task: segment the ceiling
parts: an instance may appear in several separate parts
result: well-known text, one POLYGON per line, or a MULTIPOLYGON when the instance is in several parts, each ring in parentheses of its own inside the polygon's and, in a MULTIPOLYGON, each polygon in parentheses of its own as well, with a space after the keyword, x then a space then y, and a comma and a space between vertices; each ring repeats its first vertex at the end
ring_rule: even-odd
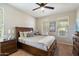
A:
POLYGON ((42 11, 39 9, 35 11, 32 11, 32 9, 39 7, 37 4, 33 3, 12 3, 10 5, 14 6, 12 7, 16 7, 16 8, 21 10, 35 17, 39 17, 48 16, 48 15, 60 13, 69 11, 74 10, 78 8, 79 8, 79 3, 48 3, 46 6, 56 7, 55 8, 54 10, 46 9, 43 10, 45 11, 42 11))

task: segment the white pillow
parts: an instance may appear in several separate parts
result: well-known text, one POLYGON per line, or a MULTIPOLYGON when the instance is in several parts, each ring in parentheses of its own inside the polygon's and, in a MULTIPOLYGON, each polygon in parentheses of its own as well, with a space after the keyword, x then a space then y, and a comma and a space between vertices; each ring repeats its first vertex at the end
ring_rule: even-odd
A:
POLYGON ((27 37, 28 32, 24 32, 24 37, 27 37))
POLYGON ((18 32, 20 33, 20 37, 28 37, 28 34, 32 33, 32 31, 27 31, 29 32, 18 32))
POLYGON ((20 37, 24 37, 24 32, 20 32, 19 31, 20 37))

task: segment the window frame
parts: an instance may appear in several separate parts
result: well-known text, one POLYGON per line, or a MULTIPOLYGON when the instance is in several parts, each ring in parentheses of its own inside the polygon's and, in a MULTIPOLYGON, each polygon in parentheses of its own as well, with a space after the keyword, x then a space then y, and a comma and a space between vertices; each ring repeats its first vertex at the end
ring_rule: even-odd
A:
POLYGON ((64 16, 66 17, 61 17, 57 19, 57 24, 56 22, 57 26, 57 33, 58 37, 64 37, 62 38, 68 37, 69 27, 69 16, 64 16), (66 20, 67 18, 68 25, 67 30, 68 28, 67 33, 66 31, 64 36, 60 35, 58 29, 59 29, 58 25, 59 21, 61 21, 65 19, 66 20))

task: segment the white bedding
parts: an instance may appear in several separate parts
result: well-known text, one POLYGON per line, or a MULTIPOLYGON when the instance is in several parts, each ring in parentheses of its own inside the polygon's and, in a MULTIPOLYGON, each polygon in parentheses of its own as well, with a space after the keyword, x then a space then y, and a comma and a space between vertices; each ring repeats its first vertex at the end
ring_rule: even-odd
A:
POLYGON ((35 36, 31 37, 19 37, 19 42, 32 46, 43 50, 46 51, 48 50, 55 39, 55 37, 53 36, 35 36))

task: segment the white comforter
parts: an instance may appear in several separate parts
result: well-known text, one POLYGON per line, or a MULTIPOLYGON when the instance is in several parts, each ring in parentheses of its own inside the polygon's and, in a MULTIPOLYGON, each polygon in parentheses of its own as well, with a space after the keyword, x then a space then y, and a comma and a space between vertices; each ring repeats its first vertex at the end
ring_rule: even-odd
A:
POLYGON ((55 39, 55 37, 53 36, 47 36, 38 41, 39 43, 44 44, 49 48, 51 44, 52 44, 55 39))
POLYGON ((19 37, 19 41, 25 44, 31 45, 31 46, 42 49, 46 51, 47 51, 47 50, 51 45, 55 39, 55 37, 53 36, 36 36, 32 37, 19 37))

